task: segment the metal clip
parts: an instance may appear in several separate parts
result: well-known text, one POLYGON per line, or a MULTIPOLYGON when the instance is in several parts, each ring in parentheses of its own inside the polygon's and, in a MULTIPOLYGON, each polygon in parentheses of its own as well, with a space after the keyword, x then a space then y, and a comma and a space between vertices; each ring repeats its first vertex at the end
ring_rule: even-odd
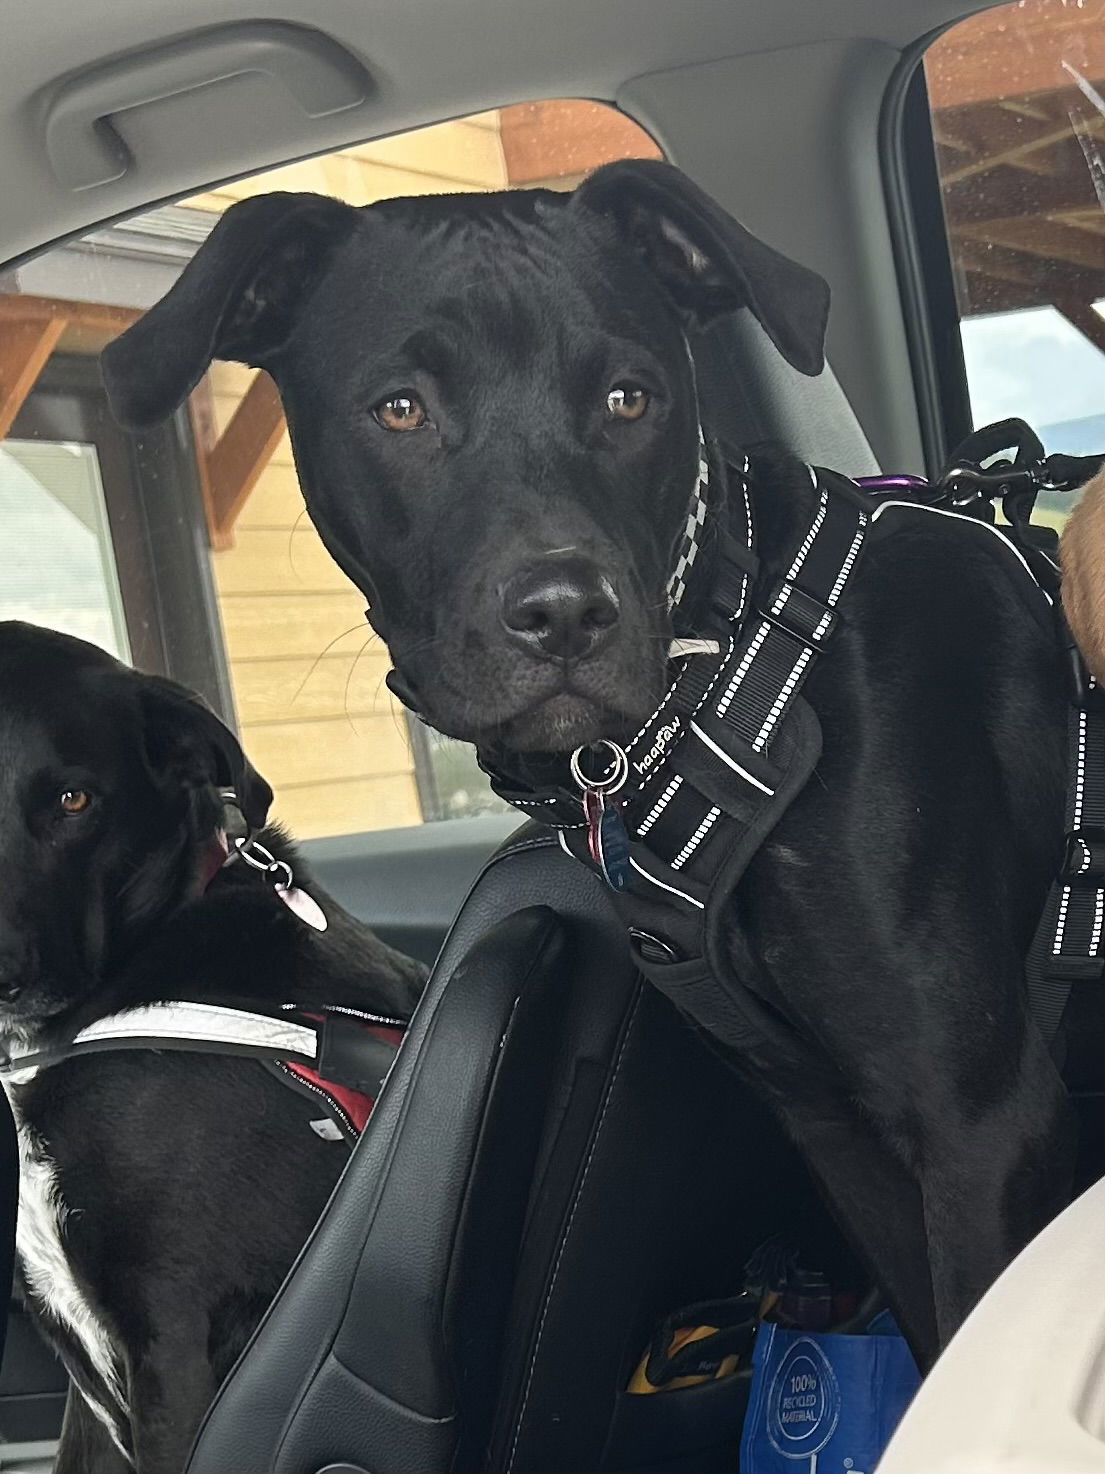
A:
POLYGON ((275 858, 270 851, 253 838, 241 838, 234 841, 237 854, 249 867, 266 875, 275 886, 286 888, 292 887, 294 877, 293 873, 287 862, 275 858))

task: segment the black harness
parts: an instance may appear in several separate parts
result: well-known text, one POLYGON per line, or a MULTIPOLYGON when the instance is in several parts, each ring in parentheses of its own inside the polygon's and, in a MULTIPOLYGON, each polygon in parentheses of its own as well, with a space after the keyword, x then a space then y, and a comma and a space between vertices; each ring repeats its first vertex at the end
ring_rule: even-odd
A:
MULTIPOLYGON (((820 467, 808 467, 818 501, 783 578, 768 582, 760 570, 749 487, 757 478, 757 463, 745 456, 705 450, 669 592, 675 630, 669 687, 661 703, 625 749, 607 741, 563 759, 531 760, 482 751, 480 761, 500 797, 556 831, 565 852, 602 873, 615 892, 639 967, 705 1026, 725 1039, 741 1028, 733 1007, 752 1006, 735 981, 729 947, 735 890, 753 856, 812 774, 821 752, 821 725, 801 690, 833 634, 868 547, 910 518, 943 516, 962 522, 966 535, 997 538, 1038 619, 1062 631, 1055 534, 1029 522, 1038 491, 1080 486, 1100 464, 1097 458, 1049 457, 1025 425, 1007 421, 971 437, 936 484, 912 477, 848 478, 820 467), (1009 526, 996 526, 992 499, 1000 495, 1009 526), (994 452, 1016 444, 1016 458, 993 463, 994 452), (709 515, 714 504, 725 506, 725 526, 709 515)), ((1083 669, 1066 635, 1072 660, 1071 761, 1066 857, 1051 891, 1026 968, 1033 1010, 1050 1042, 1058 1028, 1072 983, 1102 977, 1102 920, 1105 903, 1105 714, 1101 692, 1083 669)))

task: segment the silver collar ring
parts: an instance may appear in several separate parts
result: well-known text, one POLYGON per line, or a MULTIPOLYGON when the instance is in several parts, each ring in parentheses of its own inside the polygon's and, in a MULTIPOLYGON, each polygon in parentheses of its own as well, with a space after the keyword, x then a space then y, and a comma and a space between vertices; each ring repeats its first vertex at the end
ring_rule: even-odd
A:
POLYGON ((254 839, 238 838, 235 842, 237 854, 248 866, 267 875, 275 886, 282 889, 291 887, 293 880, 293 873, 290 867, 285 861, 276 859, 264 846, 254 839))
POLYGON ((616 743, 608 739, 601 739, 587 747, 579 747, 571 754, 570 765, 571 775, 582 792, 600 792, 610 795, 616 793, 626 782, 629 771, 629 762, 625 751, 616 743), (590 779, 583 771, 581 755, 587 752, 595 752, 600 749, 606 749, 610 756, 610 770, 605 776, 590 779))

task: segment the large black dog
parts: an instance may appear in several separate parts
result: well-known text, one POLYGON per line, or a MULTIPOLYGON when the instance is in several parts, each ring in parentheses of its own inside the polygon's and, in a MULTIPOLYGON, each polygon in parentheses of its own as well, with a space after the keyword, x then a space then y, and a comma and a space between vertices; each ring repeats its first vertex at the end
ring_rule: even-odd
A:
MULTIPOLYGON (((364 593, 396 666, 395 687, 438 729, 482 746, 517 753, 564 753, 600 738, 627 741, 666 689, 671 626, 665 594, 698 463, 697 397, 685 332, 740 307, 750 308, 785 358, 808 375, 821 369, 829 290, 819 278, 758 242, 677 170, 657 162, 607 165, 567 197, 543 191, 389 201, 358 210, 314 195, 272 194, 231 208, 167 297, 106 351, 106 382, 122 422, 148 426, 179 404, 216 356, 264 366, 279 384, 307 506, 331 554, 364 593)), ((788 1049, 747 1052, 741 1061, 825 1179, 840 1216, 869 1255, 921 1359, 927 1362, 999 1270, 1056 1209, 1068 1191, 1072 1134, 1062 1085, 1028 1013, 1021 964, 1061 851, 1066 697, 1051 637, 1015 587, 996 537, 963 535, 962 524, 934 514, 869 552, 837 635, 805 689, 824 731, 819 767, 747 870, 733 912, 738 974, 788 1022, 788 1049)), ((785 459, 751 491, 767 575, 781 575, 816 505, 806 469, 785 459)))
MULTIPOLYGON (((406 1020, 422 987, 423 969, 389 949, 313 886, 298 855, 278 829, 262 830, 264 844, 289 863, 327 914, 327 930, 314 930, 283 905, 274 889, 242 862, 221 869, 222 790, 232 787, 251 826, 262 825, 272 796, 230 732, 188 692, 167 681, 134 673, 86 643, 19 623, 0 623, 0 1036, 26 1045, 75 1032, 122 1009, 174 999, 213 1003, 335 1005, 406 1020)), ((19 1125, 23 1159, 19 1235, 20 1263, 28 1304, 80 1388, 68 1402, 57 1474, 178 1474, 203 1413, 309 1234, 349 1155, 342 1142, 319 1138, 319 1102, 286 1086, 257 1059, 141 1050, 71 1057, 8 1089, 19 1125)))

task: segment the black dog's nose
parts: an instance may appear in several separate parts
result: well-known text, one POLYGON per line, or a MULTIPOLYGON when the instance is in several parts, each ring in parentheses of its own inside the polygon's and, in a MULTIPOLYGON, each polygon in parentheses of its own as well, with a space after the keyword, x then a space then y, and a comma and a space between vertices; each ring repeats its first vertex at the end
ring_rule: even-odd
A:
POLYGON ((595 564, 582 556, 547 559, 510 580, 502 592, 501 619, 513 641, 544 658, 574 661, 593 654, 610 637, 619 618, 619 600, 610 578, 595 564))

